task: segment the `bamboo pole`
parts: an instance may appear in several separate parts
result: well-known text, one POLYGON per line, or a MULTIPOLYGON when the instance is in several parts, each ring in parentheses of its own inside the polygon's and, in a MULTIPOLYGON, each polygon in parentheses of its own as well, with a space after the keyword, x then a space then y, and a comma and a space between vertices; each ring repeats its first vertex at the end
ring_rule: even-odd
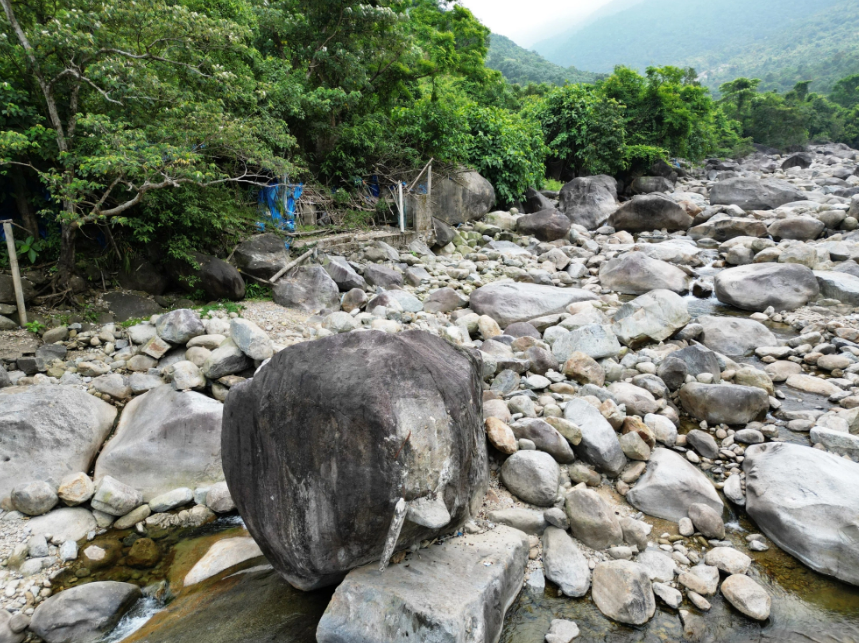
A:
POLYGON ((403 190, 402 182, 398 182, 398 195, 399 217, 399 226, 400 232, 405 232, 405 215, 404 211, 403 190))
POLYGON ((274 284, 277 280, 290 270, 304 262, 314 253, 315 248, 309 250, 295 260, 285 266, 270 279, 270 283, 274 284))
POLYGON ((7 246, 12 274, 14 290, 15 290, 20 326, 23 327, 27 325, 27 318, 22 285, 17 258, 11 220, 6 220, 2 222, 7 246))

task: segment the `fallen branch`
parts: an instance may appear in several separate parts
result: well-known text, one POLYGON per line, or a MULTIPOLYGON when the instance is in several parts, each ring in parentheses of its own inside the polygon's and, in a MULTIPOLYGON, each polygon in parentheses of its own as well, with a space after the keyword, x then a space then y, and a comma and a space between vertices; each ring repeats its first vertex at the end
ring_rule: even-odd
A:
POLYGON ((309 250, 295 260, 288 264, 274 275, 270 280, 273 285, 281 277, 290 270, 305 262, 314 252, 315 248, 309 250))

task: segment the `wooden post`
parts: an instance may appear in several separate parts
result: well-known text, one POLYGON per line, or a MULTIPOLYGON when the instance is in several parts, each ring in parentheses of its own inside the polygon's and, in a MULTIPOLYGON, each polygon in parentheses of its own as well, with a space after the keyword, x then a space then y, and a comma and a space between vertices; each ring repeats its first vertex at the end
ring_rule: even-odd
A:
POLYGON ((431 196, 432 192, 432 158, 431 160, 428 169, 427 193, 428 196, 431 196))
POLYGON ((10 220, 3 221, 3 226, 9 257, 12 274, 14 288, 16 296, 20 326, 23 327, 27 325, 27 318, 23 292, 14 240, 12 225, 10 220))
POLYGON ((400 232, 405 232, 405 214, 404 209, 403 188, 401 180, 398 184, 398 194, 399 216, 399 226, 400 232))

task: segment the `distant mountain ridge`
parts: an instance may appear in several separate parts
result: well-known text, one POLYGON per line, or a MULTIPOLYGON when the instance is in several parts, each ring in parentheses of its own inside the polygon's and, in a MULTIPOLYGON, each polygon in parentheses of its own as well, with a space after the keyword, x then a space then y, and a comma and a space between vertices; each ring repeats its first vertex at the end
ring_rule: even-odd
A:
POLYGON ((500 71, 509 82, 524 85, 531 83, 546 83, 558 85, 563 85, 567 83, 593 83, 604 75, 580 70, 574 67, 563 67, 550 62, 535 52, 524 49, 508 38, 497 34, 492 34, 486 64, 490 68, 500 71))
POLYGON ((702 75, 702 81, 713 87, 739 76, 763 77, 766 88, 785 89, 802 80, 816 80, 813 90, 826 92, 839 77, 859 72, 859 2, 854 0, 684 0, 615 0, 586 20, 560 35, 537 43, 533 49, 552 63, 563 66, 571 65, 607 74, 619 63, 641 70, 651 65, 694 66, 702 75))

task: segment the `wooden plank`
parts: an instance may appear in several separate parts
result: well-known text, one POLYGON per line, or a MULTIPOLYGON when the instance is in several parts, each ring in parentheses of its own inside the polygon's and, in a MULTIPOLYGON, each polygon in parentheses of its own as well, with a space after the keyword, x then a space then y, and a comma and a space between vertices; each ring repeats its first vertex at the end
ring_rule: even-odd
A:
POLYGON ((11 221, 3 221, 3 228, 5 234, 11 269, 18 310, 18 314, 21 327, 27 326, 27 319, 23 291, 16 251, 11 221))

